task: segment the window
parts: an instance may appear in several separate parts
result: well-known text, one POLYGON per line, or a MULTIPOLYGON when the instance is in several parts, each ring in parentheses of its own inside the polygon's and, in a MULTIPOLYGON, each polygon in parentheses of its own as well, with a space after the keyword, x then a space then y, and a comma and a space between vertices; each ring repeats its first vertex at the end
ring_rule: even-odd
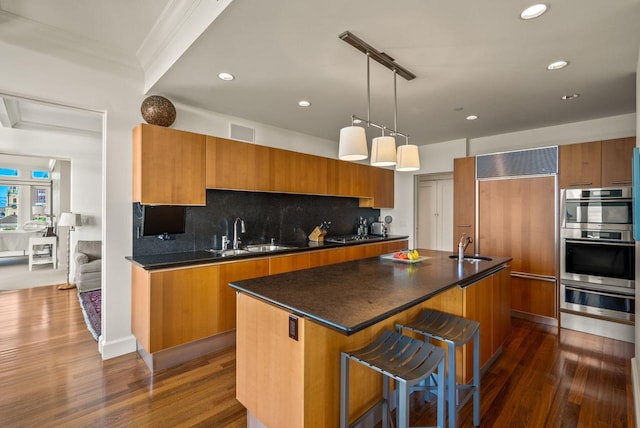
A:
POLYGON ((20 172, 16 169, 4 168, 0 168, 0 176, 9 177, 18 177, 19 173, 20 172))
POLYGON ((49 173, 50 172, 46 171, 33 170, 32 173, 32 178, 35 179, 48 179, 50 178, 49 173))
POLYGON ((13 230, 17 229, 18 223, 18 205, 19 203, 18 186, 9 186, 5 185, 0 187, 0 230, 13 230))

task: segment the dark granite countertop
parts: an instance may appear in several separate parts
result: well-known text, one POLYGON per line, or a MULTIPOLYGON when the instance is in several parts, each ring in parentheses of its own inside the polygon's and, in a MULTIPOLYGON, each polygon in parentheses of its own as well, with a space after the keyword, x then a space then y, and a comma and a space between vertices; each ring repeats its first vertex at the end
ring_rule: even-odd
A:
POLYGON ((276 305, 299 316, 305 317, 346 335, 350 335, 420 303, 453 286, 465 287, 503 268, 512 258, 488 256, 491 260, 474 262, 466 261, 460 264, 454 259, 448 258, 452 253, 432 250, 419 250, 421 255, 431 257, 413 265, 378 257, 247 280, 235 281, 229 284, 232 288, 276 305))
POLYGON ((266 257, 300 252, 334 248, 338 248, 351 245, 360 245, 370 243, 407 239, 409 236, 398 235, 390 235, 386 237, 376 237, 371 239, 352 241, 346 243, 324 242, 312 242, 308 241, 298 242, 287 242, 281 244, 291 247, 285 250, 229 256, 221 256, 209 251, 204 250, 189 252, 158 254, 139 256, 127 256, 126 259, 139 266, 147 270, 170 268, 202 264, 226 262, 242 259, 248 259, 260 257, 266 257))

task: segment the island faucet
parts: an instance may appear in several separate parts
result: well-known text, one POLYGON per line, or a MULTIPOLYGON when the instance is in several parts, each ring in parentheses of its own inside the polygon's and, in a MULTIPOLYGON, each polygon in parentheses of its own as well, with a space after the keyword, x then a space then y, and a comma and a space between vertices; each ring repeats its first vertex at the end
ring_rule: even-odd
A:
POLYGON ((466 235, 466 233, 463 233, 459 241, 458 248, 458 262, 462 262, 464 258, 464 252, 468 246, 469 244, 473 242, 472 238, 466 235))
POLYGON ((240 233, 246 233, 246 225, 244 220, 238 217, 237 217, 234 222, 233 229, 233 235, 234 233, 233 242, 233 249, 237 250, 239 247, 240 240, 238 236, 237 229, 237 225, 239 221, 241 229, 240 233))

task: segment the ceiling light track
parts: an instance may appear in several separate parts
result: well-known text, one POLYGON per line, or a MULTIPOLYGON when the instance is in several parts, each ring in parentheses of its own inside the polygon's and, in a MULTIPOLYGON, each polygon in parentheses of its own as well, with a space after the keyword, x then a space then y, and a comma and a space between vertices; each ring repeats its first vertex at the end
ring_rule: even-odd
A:
POLYGON ((379 51, 353 34, 349 31, 345 31, 339 35, 339 38, 357 49, 374 60, 392 71, 396 71, 399 75, 407 80, 411 80, 417 77, 416 75, 400 65, 396 63, 394 59, 385 53, 379 51))

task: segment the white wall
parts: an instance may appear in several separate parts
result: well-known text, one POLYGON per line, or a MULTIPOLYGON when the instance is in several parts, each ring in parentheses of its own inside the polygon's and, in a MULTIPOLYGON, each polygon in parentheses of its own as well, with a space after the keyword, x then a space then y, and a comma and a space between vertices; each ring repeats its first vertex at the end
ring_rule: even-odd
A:
POLYGON ((636 114, 631 114, 617 116, 548 127, 478 138, 469 140, 469 156, 474 155, 537 147, 560 145, 626 137, 636 135, 636 114))

